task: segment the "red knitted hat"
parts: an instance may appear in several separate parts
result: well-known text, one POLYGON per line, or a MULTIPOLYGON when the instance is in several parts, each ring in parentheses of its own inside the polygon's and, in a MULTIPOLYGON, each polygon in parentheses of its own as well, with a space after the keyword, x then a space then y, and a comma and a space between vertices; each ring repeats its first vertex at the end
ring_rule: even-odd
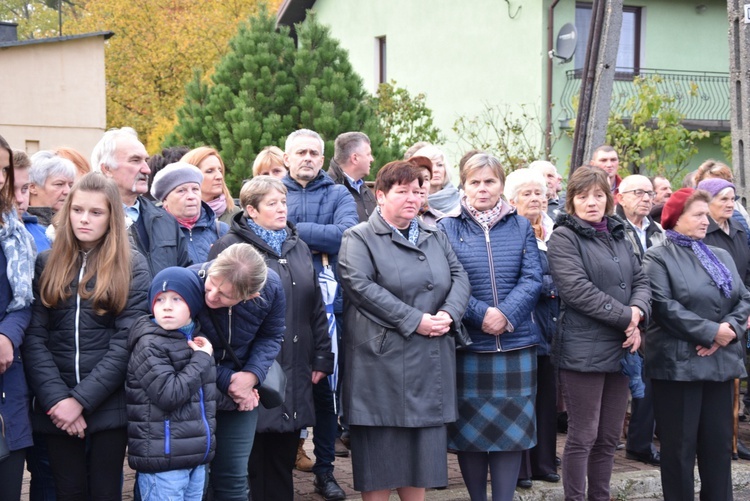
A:
POLYGON ((663 208, 661 220, 661 224, 664 229, 673 229, 681 214, 683 213, 685 204, 687 200, 695 191, 693 188, 682 188, 682 189, 675 191, 668 199, 663 208))

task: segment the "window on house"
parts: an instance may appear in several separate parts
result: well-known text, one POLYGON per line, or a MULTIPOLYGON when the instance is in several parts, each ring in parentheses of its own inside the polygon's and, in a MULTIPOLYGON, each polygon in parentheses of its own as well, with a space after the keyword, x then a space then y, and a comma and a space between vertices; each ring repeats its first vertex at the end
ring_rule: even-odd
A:
POLYGON ((386 62, 386 36, 382 36, 380 37, 376 37, 375 42, 375 46, 376 52, 375 56, 376 70, 375 74, 377 79, 376 86, 382 83, 387 83, 386 62))
MULTIPOLYGON (((641 7, 623 7, 623 17, 616 64, 617 71, 625 73, 636 73, 640 70, 641 36, 641 7)), ((576 70, 583 70, 586 53, 586 47, 589 34, 592 12, 592 4, 577 2, 575 13, 575 24, 578 34, 577 44, 574 62, 576 70)))

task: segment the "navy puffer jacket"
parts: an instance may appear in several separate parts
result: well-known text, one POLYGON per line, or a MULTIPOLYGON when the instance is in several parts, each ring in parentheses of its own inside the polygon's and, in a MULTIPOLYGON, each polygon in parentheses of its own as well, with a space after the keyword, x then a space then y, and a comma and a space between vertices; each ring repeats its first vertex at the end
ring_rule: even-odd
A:
MULTIPOLYGON (((213 456, 215 448, 215 420, 218 392, 215 385, 216 373, 213 357, 202 351, 195 351, 189 347, 185 334, 176 330, 168 331, 161 328, 148 316, 142 316, 131 329, 128 344, 131 354, 128 366, 126 386, 128 425, 128 462, 131 468, 140 472, 159 472, 180 469, 190 469, 209 462, 213 456)), ((202 335, 197 326, 189 339, 202 335)))
MULTIPOLYGON (((286 301, 281 281, 277 273, 269 269, 266 283, 258 298, 247 301, 243 301, 230 308, 220 308, 213 310, 204 307, 199 314, 198 318, 202 331, 214 347, 214 356, 217 366, 217 386, 223 393, 227 394, 232 374, 238 371, 252 372, 261 384, 265 379, 267 372, 280 350, 285 328, 286 301), (243 367, 238 369, 220 341, 213 324, 210 313, 212 311, 223 333, 243 367)), ((210 269, 211 261, 200 265, 190 267, 197 272, 210 269)), ((206 280, 203 275, 200 280, 206 280)))
MULTIPOLYGON (((126 426, 126 410, 124 385, 129 355, 127 345, 129 330, 137 319, 148 312, 147 292, 151 282, 146 259, 136 251, 132 251, 132 277, 126 308, 118 315, 110 314, 96 315, 90 299, 79 299, 77 292, 79 285, 78 278, 88 265, 84 257, 79 257, 80 272, 71 283, 72 296, 53 309, 43 306, 39 293, 39 279, 48 261, 50 250, 37 257, 34 285, 35 299, 32 318, 22 349, 29 384, 35 396, 32 423, 34 431, 55 434, 66 433, 57 428, 46 413, 58 402, 69 397, 75 398, 84 408, 83 416, 87 424, 87 434, 126 426)), ((96 280, 95 276, 85 287, 92 290, 96 280)))
POLYGON ((541 289, 542 281, 542 272, 537 244, 531 225, 527 219, 516 214, 512 208, 506 205, 504 215, 486 232, 464 207, 459 215, 441 219, 437 224, 447 235, 455 253, 469 276, 472 294, 463 320, 473 343, 464 349, 477 352, 508 351, 529 347, 539 344, 539 329, 533 322, 532 313, 541 289), (513 330, 497 336, 482 332, 482 323, 489 307, 496 307, 505 315, 513 330))
POLYGON ((322 169, 316 178, 303 187, 287 174, 283 179, 288 191, 287 198, 288 220, 295 224, 300 238, 305 242, 313 253, 313 259, 316 273, 322 270, 321 253, 328 254, 331 265, 335 268, 343 234, 345 230, 359 223, 356 202, 345 186, 335 183, 322 169))

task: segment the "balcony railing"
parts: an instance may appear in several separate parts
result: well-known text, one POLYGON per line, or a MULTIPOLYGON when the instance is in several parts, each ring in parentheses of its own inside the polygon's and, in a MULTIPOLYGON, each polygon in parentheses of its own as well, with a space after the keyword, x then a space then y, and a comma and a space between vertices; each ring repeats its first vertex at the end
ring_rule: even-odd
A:
MULTIPOLYGON (((729 130, 730 109, 729 86, 729 73, 650 69, 641 68, 637 70, 625 69, 617 72, 613 86, 611 102, 611 110, 621 110, 626 101, 637 94, 633 80, 634 76, 645 76, 660 75, 661 81, 656 85, 661 93, 675 98, 674 103, 678 110, 685 115, 685 125, 691 127, 718 130, 729 130)), ((570 70, 566 72, 567 79, 560 101, 562 111, 560 122, 563 127, 570 126, 570 121, 576 117, 576 110, 573 103, 578 100, 581 83, 581 70, 570 70)))

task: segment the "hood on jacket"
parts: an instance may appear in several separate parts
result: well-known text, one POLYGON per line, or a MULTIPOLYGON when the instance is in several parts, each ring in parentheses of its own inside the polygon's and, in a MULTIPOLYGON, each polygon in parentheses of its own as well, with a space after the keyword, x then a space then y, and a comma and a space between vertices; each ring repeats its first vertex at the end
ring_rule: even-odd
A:
MULTIPOLYGON (((247 218, 243 212, 233 215, 231 227, 228 234, 234 234, 246 242, 250 242, 257 247, 262 248, 268 254, 277 255, 275 251, 259 236, 250 228, 247 222, 247 218)), ((286 231, 288 236, 283 243, 281 255, 283 256, 287 254, 289 250, 297 244, 299 238, 296 226, 291 221, 287 221, 286 231)))
POLYGON ((289 173, 286 174, 282 180, 287 189, 295 191, 300 191, 304 189, 310 191, 320 189, 326 186, 334 185, 335 183, 325 171, 321 169, 318 175, 304 187, 291 177, 289 173))

